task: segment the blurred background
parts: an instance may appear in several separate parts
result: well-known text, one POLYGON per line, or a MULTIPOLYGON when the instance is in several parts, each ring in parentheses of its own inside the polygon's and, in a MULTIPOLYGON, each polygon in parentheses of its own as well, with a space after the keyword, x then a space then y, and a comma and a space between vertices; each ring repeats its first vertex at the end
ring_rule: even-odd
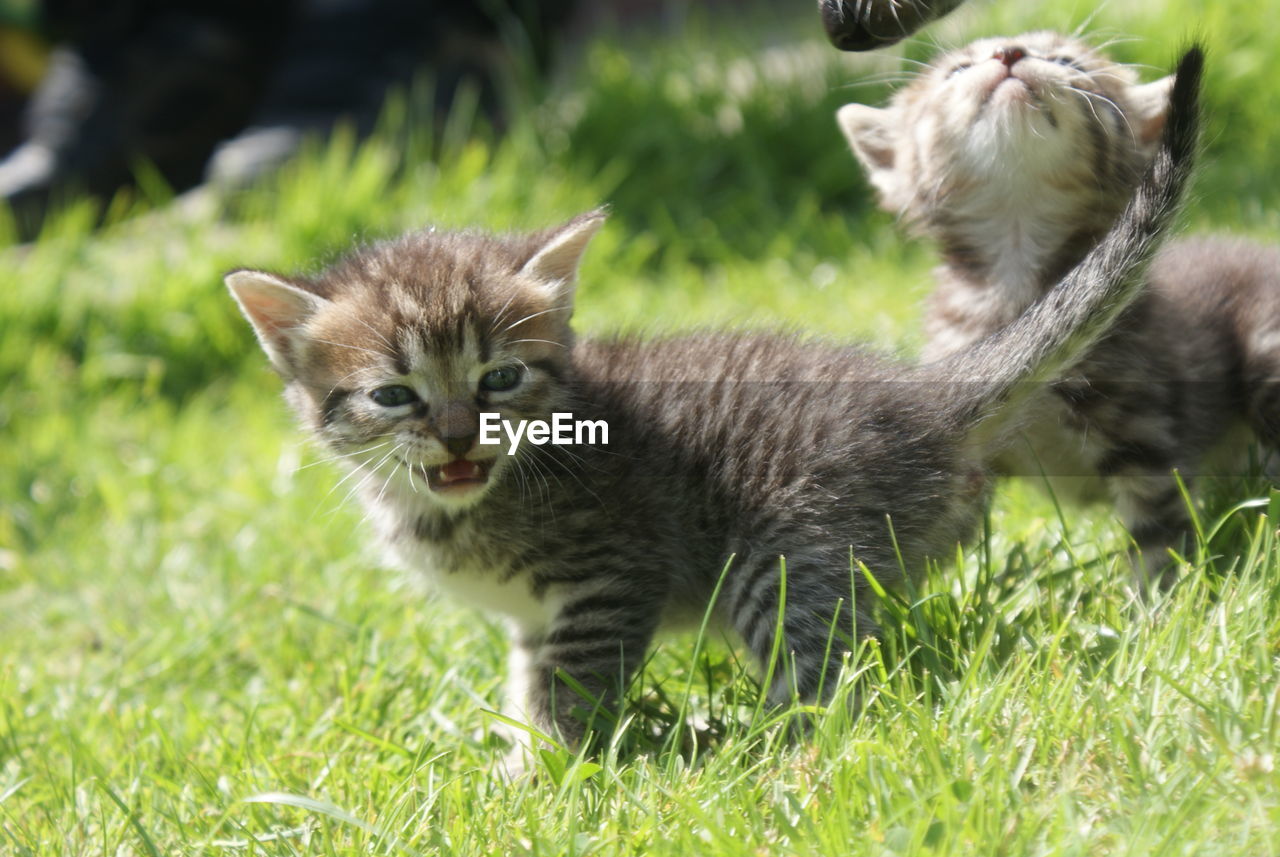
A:
MULTIPOLYGON (((1280 241, 1280 34, 1265 3, 1176 0, 972 0, 916 38, 876 54, 843 54, 829 46, 810 0, 499 4, 344 2, 224 3, 0 0, 0 181, 10 205, 0 205, 0 818, 16 842, 64 842, 66 853, 131 853, 141 818, 157 853, 194 853, 238 797, 268 789, 323 790, 344 806, 362 805, 379 782, 350 772, 377 770, 388 750, 333 725, 464 748, 452 772, 484 755, 465 739, 501 679, 501 631, 469 612, 404 594, 369 543, 336 469, 318 458, 289 420, 274 377, 221 283, 231 267, 314 271, 351 244, 433 224, 508 229, 541 227, 607 202, 614 213, 585 258, 576 319, 582 332, 737 324, 795 327, 911 355, 918 342, 919 300, 929 291, 932 250, 908 239, 876 205, 834 123, 834 110, 850 100, 881 104, 919 61, 976 37, 1041 28, 1079 30, 1151 80, 1166 73, 1191 36, 1208 44, 1205 151, 1184 228, 1231 231, 1280 241), (127 797, 133 816, 103 790, 81 789, 86 770, 127 797)), ((1069 534, 1048 500, 1013 487, 1002 491, 988 552, 1001 566, 1102 588, 1104 570, 1073 559, 1124 551, 1124 535, 1106 508, 1073 514, 1069 534)), ((1000 603, 1011 626, 1038 621, 1031 596, 1000 603)))

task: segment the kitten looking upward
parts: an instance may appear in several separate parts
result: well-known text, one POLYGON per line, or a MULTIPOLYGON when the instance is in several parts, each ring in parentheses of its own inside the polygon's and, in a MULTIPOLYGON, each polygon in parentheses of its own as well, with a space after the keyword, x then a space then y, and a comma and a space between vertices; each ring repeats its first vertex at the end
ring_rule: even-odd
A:
POLYGON ((1170 77, 1139 85, 1132 70, 1107 60, 1081 42, 1047 31, 1006 38, 986 38, 937 58, 884 109, 854 103, 841 108, 836 118, 885 208, 937 243, 944 260, 927 315, 926 361, 951 352, 1014 320, 1082 257, 1112 223, 1150 159, 1164 121, 1170 77))
MULTIPOLYGON (((938 244, 943 260, 925 315, 925 359, 940 360, 1005 327, 1035 302, 1100 239, 1151 159, 1165 119, 1170 77, 1147 83, 1078 40, 1045 31, 983 40, 937 58, 884 109, 851 103, 837 113, 838 122, 885 206, 938 244)), ((1239 242, 1183 242, 1161 250, 1151 270, 1149 287, 1105 338, 1052 391, 997 469, 1010 475, 1048 476, 1057 494, 1086 499, 1109 492, 1138 546, 1149 574, 1167 565, 1167 551, 1188 532, 1187 510, 1172 470, 1188 478, 1206 471, 1211 454, 1237 436, 1235 425, 1248 421, 1273 445, 1280 435, 1280 402, 1273 401, 1280 359, 1280 253, 1239 242)))
POLYGON ((440 588, 503 616, 512 630, 512 695, 535 726, 576 745, 593 724, 593 707, 574 688, 612 707, 658 631, 712 615, 766 664, 776 643, 783 656, 767 692, 772 702, 819 698, 858 637, 875 632, 865 580, 850 571, 850 553, 888 584, 925 559, 948 556, 976 525, 985 493, 987 460, 1009 426, 1018 421, 1026 382, 1052 377, 1105 329, 1138 289, 1139 273, 1176 209, 1194 149, 1200 55, 1193 50, 1182 62, 1168 134, 1151 171, 1100 247, 1007 331, 932 367, 898 365, 855 347, 827 345, 781 335, 716 333, 646 341, 628 338, 576 340, 569 324, 578 261, 604 216, 594 211, 542 232, 501 236, 475 232, 426 231, 359 249, 315 278, 242 270, 228 274, 227 284, 258 336, 303 424, 351 470, 381 535, 404 565, 433 579, 440 588), (570 446, 480 443, 481 414, 543 421, 560 412, 609 425, 609 442, 570 446))

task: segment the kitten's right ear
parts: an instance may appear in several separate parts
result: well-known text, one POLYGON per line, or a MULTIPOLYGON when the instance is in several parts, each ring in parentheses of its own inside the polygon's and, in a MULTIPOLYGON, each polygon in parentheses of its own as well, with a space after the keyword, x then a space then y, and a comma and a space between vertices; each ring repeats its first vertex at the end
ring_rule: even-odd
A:
POLYGON ((552 233, 550 237, 521 268, 521 273, 556 292, 567 291, 575 278, 582 254, 590 240, 604 223, 608 212, 607 208, 599 208, 576 217, 552 233))
POLYGON ((253 328, 261 345, 275 367, 284 377, 289 378, 294 374, 293 358, 297 351, 300 329, 315 312, 329 302, 325 299, 302 289, 273 274, 251 270, 237 270, 225 276, 225 283, 253 328))
POLYGON ((891 108, 876 108, 852 102, 840 108, 836 114, 837 122, 854 154, 867 171, 869 182, 880 191, 886 204, 891 204, 897 189, 897 173, 895 169, 897 141, 895 129, 895 116, 891 108))

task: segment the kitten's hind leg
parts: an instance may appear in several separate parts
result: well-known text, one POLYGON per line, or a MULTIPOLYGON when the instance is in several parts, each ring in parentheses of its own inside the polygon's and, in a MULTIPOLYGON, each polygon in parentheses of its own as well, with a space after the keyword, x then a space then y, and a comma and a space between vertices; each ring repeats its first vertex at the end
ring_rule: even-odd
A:
POLYGON ((1146 592, 1152 589, 1167 590, 1177 581, 1177 570, 1169 550, 1182 553, 1191 545, 1192 527, 1185 497, 1177 481, 1169 470, 1151 469, 1140 474, 1116 476, 1110 481, 1119 513, 1136 545, 1138 555, 1133 557, 1135 584, 1140 592, 1146 592))
POLYGON ((1259 348, 1259 342, 1251 343, 1259 353, 1247 354, 1245 368, 1246 410, 1249 424, 1259 442, 1273 453, 1267 475, 1274 480, 1277 466, 1275 453, 1280 452, 1280 330, 1253 337, 1262 343, 1263 347, 1259 348))
POLYGON ((729 621, 752 652, 765 676, 767 702, 776 707, 798 699, 804 702, 826 702, 836 688, 843 657, 854 649, 859 638, 876 632, 874 621, 862 610, 856 608, 852 581, 847 572, 829 571, 840 568, 841 563, 825 551, 819 558, 795 553, 785 559, 775 556, 748 556, 727 585, 723 608, 729 621))
POLYGON ((533 725, 575 750, 590 733, 608 732, 615 721, 623 693, 643 660, 660 621, 662 602, 651 595, 642 596, 622 586, 614 589, 597 589, 572 595, 563 604, 546 630, 518 638, 512 660, 512 686, 522 692, 525 715, 533 725))

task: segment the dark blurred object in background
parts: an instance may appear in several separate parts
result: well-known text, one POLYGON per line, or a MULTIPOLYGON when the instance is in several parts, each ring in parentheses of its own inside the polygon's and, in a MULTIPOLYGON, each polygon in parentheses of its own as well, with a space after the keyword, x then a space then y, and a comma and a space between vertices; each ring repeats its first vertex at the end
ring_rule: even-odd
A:
POLYGON ((964 0, 819 0, 819 10, 828 38, 835 47, 847 51, 864 51, 889 46, 908 36, 926 24, 947 14, 960 5, 964 0))
POLYGON ((52 198, 78 192, 108 195, 130 181, 138 161, 151 162, 175 189, 187 188, 200 180, 205 162, 217 141, 240 130, 249 118, 270 71, 293 6, 287 3, 255 3, 250 0, 177 0, 47 0, 40 6, 40 24, 55 44, 47 70, 26 108, 22 142, 0 165, 0 195, 13 206, 24 232, 32 232, 52 198))
POLYGON ((39 40, 31 31, 31 21, 9 8, 0 0, 0 153, 7 153, 21 141, 20 126, 22 113, 30 94, 39 83, 47 62, 47 51, 39 40))
POLYGON ((296 151, 305 135, 328 133, 338 119, 352 123, 360 136, 372 131, 389 89, 409 86, 421 72, 432 85, 431 106, 437 120, 447 115, 463 85, 475 88, 481 112, 494 127, 504 122, 498 78, 513 49, 538 73, 544 73, 550 61, 554 30, 567 19, 574 0, 336 0, 304 0, 297 5, 283 42, 275 47, 276 59, 268 85, 246 130, 218 147, 209 163, 207 178, 218 184, 241 185, 271 170, 296 151))
POLYGON ((327 133, 339 121, 351 122, 359 133, 370 132, 390 88, 409 85, 419 72, 434 80, 433 103, 438 114, 447 111, 460 87, 468 82, 479 91, 481 108, 495 124, 501 120, 496 77, 506 46, 515 41, 534 66, 545 66, 551 51, 551 33, 567 18, 574 0, 45 0, 39 6, 40 25, 55 44, 47 70, 26 107, 19 143, 0 164, 0 196, 14 208, 22 233, 33 234, 52 200, 77 192, 107 196, 131 181, 140 163, 150 163, 176 192, 208 179, 223 184, 242 184, 272 169, 293 154, 308 133, 327 133))

